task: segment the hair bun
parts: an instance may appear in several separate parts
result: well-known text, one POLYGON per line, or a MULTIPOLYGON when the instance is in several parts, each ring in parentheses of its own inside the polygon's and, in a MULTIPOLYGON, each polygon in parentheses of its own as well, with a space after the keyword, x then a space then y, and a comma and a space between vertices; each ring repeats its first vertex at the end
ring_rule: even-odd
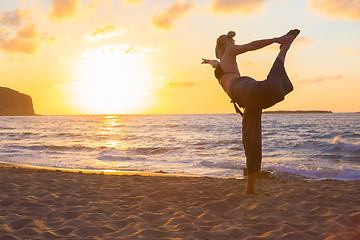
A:
POLYGON ((236 33, 233 31, 229 31, 227 34, 227 36, 232 38, 235 37, 236 33))

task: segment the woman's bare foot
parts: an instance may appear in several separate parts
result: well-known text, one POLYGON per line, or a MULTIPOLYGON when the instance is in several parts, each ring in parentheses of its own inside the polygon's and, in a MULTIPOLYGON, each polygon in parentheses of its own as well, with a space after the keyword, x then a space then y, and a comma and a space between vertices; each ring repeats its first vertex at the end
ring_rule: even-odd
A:
POLYGON ((297 37, 300 32, 300 30, 296 29, 292 30, 291 30, 284 36, 287 36, 289 38, 289 42, 284 43, 280 45, 280 51, 278 55, 279 60, 280 58, 285 64, 285 60, 286 54, 294 40, 297 37))
POLYGON ((255 185, 257 174, 257 172, 249 174, 248 173, 247 180, 247 184, 244 194, 255 194, 255 185))
POLYGON ((292 29, 294 30, 290 30, 285 36, 288 36, 290 38, 290 42, 281 44, 280 47, 281 51, 284 47, 284 50, 288 50, 290 47, 292 43, 298 35, 300 32, 300 30, 296 29, 292 29))
POLYGON ((255 191, 254 190, 250 190, 246 189, 244 193, 244 195, 255 194, 255 191))

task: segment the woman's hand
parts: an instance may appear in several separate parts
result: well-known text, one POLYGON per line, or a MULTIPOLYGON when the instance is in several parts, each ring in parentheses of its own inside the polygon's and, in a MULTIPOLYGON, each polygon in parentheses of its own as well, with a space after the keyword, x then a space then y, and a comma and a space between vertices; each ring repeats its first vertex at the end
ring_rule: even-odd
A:
POLYGON ((211 60, 202 58, 202 60, 203 60, 201 64, 209 64, 214 68, 216 68, 218 66, 219 62, 220 61, 215 60, 211 60))
POLYGON ((275 43, 276 42, 280 44, 283 44, 292 43, 297 36, 300 32, 300 30, 296 29, 292 29, 294 30, 291 30, 286 34, 282 36, 275 39, 275 43))
POLYGON ((291 43, 294 39, 294 37, 289 35, 290 34, 285 34, 287 35, 284 35, 275 39, 275 42, 281 44, 291 43))

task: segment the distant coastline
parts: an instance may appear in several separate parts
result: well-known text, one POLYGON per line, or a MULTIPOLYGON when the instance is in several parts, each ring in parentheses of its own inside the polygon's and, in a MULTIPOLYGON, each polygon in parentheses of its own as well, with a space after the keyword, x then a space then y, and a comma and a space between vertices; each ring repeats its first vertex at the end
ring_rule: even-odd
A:
POLYGON ((332 111, 316 110, 300 110, 290 111, 280 110, 278 111, 266 111, 263 113, 268 114, 287 114, 291 113, 295 114, 312 113, 310 114, 319 113, 333 113, 332 111))

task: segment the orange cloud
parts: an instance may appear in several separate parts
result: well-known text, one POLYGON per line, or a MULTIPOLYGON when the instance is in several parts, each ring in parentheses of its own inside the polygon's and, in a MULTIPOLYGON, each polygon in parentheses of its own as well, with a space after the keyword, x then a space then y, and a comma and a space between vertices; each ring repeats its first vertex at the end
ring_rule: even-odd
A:
POLYGON ((81 1, 79 0, 52 0, 51 10, 49 15, 51 19, 55 21, 59 21, 72 18, 77 15, 76 14, 81 3, 81 1))
POLYGON ((33 54, 35 53, 39 43, 38 40, 42 38, 38 32, 36 28, 34 23, 28 23, 22 28, 16 31, 15 37, 10 35, 11 31, 2 29, 0 32, 0 49, 8 53, 16 53, 33 54))
POLYGON ((29 10, 25 9, 17 9, 13 11, 5 11, 0 14, 0 50, 10 54, 17 53, 28 54, 30 55, 35 54, 38 47, 42 40, 53 40, 53 38, 48 38, 44 33, 40 33, 35 24, 31 19, 29 10), (5 28, 1 28, 1 25, 7 27, 5 28))
POLYGON ((299 37, 295 39, 296 44, 307 45, 312 45, 313 42, 314 41, 309 38, 305 36, 299 36, 299 37))
POLYGON ((108 24, 106 25, 102 25, 98 27, 91 33, 85 36, 85 40, 90 41, 95 41, 103 39, 109 39, 109 38, 118 36, 122 35, 126 33, 126 30, 123 28, 119 26, 112 24, 108 24))
POLYGON ((99 7, 103 6, 110 7, 112 6, 112 0, 92 0, 87 6, 85 10, 85 14, 90 17, 95 14, 99 7))
POLYGON ((0 24, 6 25, 9 26, 18 26, 25 20, 29 17, 28 11, 26 10, 21 9, 17 9, 14 11, 4 11, 0 16, 0 24))
POLYGON ((194 81, 170 81, 172 82, 167 82, 159 85, 157 86, 151 85, 153 86, 148 86, 147 89, 150 93, 165 93, 170 91, 174 89, 188 89, 193 87, 197 85, 196 84, 194 81))
POLYGON ((360 20, 360 1, 356 0, 309 0, 306 6, 310 9, 321 12, 326 15, 332 17, 344 19, 356 20, 360 20))
POLYGON ((350 47, 348 48, 339 48, 335 49, 335 53, 348 56, 359 55, 360 55, 360 49, 356 47, 350 47))
POLYGON ((173 28, 174 26, 173 22, 177 19, 178 19, 184 16, 186 12, 187 12, 196 5, 194 4, 196 3, 189 1, 177 0, 177 1, 170 5, 166 11, 165 12, 156 14, 152 19, 152 24, 157 27, 161 29, 167 30, 173 28))
POLYGON ((124 3, 129 4, 138 4, 142 1, 140 0, 123 0, 124 3))
POLYGON ((113 5, 112 4, 112 0, 95 0, 91 1, 87 6, 88 11, 89 10, 93 10, 102 5, 109 6, 113 5))
POLYGON ((211 7, 214 12, 225 13, 233 13, 248 14, 253 12, 264 6, 264 4, 265 0, 212 0, 211 5, 211 7))
POLYGON ((112 0, 94 0, 90 1, 87 5, 83 7, 83 0, 52 0, 51 9, 49 15, 50 19, 54 21, 73 21, 80 18, 93 16, 95 14, 99 7, 103 6, 112 7, 112 0))
POLYGON ((317 83, 333 81, 343 80, 346 76, 347 75, 341 74, 339 75, 323 74, 316 77, 314 78, 302 79, 296 82, 299 83, 310 84, 317 83))

